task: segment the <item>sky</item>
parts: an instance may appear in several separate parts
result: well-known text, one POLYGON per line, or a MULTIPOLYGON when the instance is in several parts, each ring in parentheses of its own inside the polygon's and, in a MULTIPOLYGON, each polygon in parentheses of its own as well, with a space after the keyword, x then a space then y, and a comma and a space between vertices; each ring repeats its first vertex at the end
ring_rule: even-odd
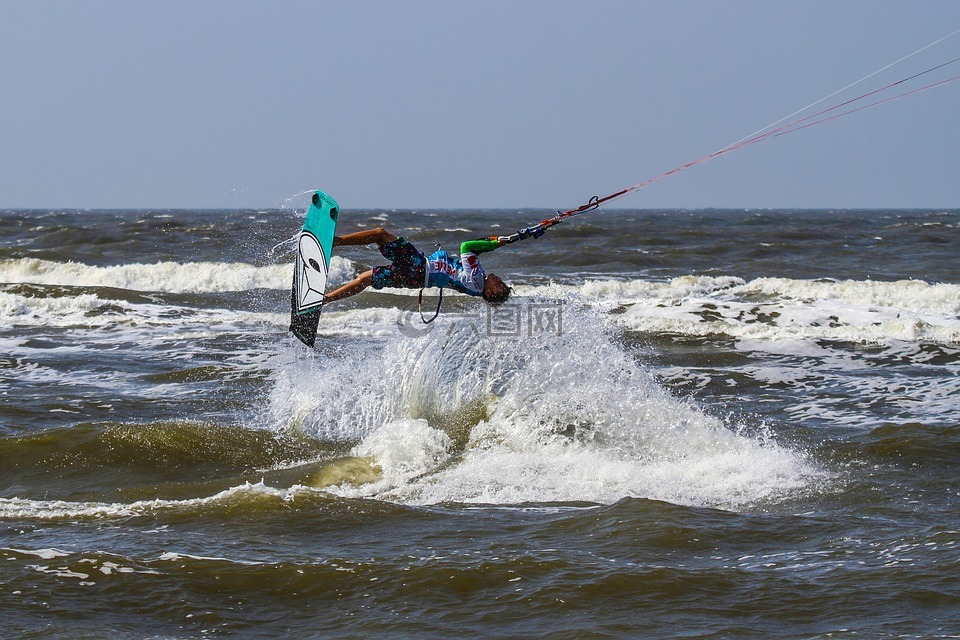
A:
MULTIPOLYGON (((0 0, 0 208, 288 208, 306 203, 306 192, 320 187, 346 208, 574 208, 593 195, 605 196, 718 150, 960 29, 958 0, 484 0, 216 1, 0 0)), ((616 203, 626 208, 960 208, 960 81, 736 151, 656 182, 616 203)), ((820 104, 818 109, 854 97, 960 56, 960 32, 820 104)), ((960 75, 960 61, 902 86, 904 90, 960 75)))

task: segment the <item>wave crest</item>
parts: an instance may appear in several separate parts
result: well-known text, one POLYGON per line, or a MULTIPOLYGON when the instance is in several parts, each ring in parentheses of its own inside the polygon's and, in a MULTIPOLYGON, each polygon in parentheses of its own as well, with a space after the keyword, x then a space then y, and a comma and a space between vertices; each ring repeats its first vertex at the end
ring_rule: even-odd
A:
MULTIPOLYGON (((0 261, 0 282, 90 287, 108 287, 128 290, 173 293, 205 293, 267 289, 286 289, 290 287, 292 267, 289 263, 261 266, 242 263, 200 262, 159 262, 151 264, 136 263, 112 266, 92 266, 74 262, 59 262, 30 258, 0 261)), ((331 282, 346 280, 354 271, 351 261, 335 256, 331 262, 330 275, 331 282)))

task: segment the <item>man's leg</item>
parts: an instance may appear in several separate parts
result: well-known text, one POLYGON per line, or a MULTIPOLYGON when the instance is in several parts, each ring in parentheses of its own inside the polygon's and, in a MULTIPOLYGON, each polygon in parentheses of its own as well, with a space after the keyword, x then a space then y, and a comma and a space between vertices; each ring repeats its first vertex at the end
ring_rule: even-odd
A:
POLYGON ((349 297, 358 294, 371 285, 373 274, 372 270, 368 270, 349 283, 343 285, 337 289, 324 296, 324 303, 331 302, 349 297))
POLYGON ((368 245, 374 243, 380 246, 394 241, 398 237, 382 228, 377 228, 373 229, 357 232, 343 236, 338 236, 334 238, 334 246, 368 245))

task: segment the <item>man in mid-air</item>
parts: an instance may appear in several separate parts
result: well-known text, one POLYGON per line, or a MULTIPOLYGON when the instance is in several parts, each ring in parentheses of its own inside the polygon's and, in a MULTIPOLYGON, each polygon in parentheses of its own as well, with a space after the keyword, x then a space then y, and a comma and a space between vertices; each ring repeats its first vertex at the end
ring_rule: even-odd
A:
POLYGON ((432 287, 444 288, 448 287, 471 296, 478 296, 493 304, 499 304, 507 300, 511 290, 498 275, 485 273, 479 261, 478 254, 495 250, 502 242, 496 237, 467 241, 460 244, 460 257, 452 257, 445 251, 439 250, 427 257, 403 237, 397 237, 383 228, 377 228, 334 238, 334 246, 343 246, 377 244, 381 254, 390 261, 389 265, 375 267, 324 296, 324 304, 356 295, 371 285, 375 290, 387 287, 418 289, 432 287))

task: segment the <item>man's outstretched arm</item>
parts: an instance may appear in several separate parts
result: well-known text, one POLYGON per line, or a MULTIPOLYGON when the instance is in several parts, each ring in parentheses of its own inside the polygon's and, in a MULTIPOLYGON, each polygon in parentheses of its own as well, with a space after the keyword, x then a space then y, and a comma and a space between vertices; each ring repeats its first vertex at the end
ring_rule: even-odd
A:
POLYGON ((492 251, 501 246, 497 238, 486 238, 482 239, 472 240, 461 243, 460 254, 462 255, 468 253, 477 254, 492 251))

